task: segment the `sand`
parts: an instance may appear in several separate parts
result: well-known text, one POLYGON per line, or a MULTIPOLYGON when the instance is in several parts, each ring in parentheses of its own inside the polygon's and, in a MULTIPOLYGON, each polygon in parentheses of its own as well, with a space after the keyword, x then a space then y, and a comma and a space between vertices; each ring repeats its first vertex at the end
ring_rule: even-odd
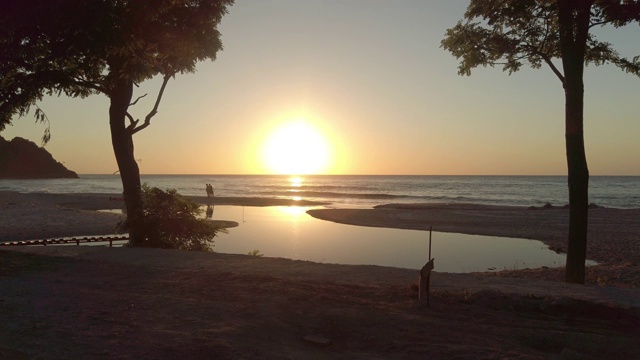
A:
MULTIPOLYGON (((71 236, 84 236, 114 234, 114 225, 125 218, 121 215, 107 212, 100 212, 96 210, 119 210, 124 208, 124 203, 120 194, 58 194, 36 193, 20 193, 9 191, 0 191, 0 242, 56 238, 71 236)), ((202 204, 260 206, 283 206, 294 205, 305 206, 326 204, 321 202, 260 198, 231 198, 217 197, 213 199, 195 196, 186 196, 191 199, 202 204)))
MULTIPOLYGON (((602 280, 585 286, 545 280, 539 270, 519 271, 521 279, 490 274, 458 274, 432 273, 430 307, 420 306, 414 286, 417 282, 417 271, 376 266, 335 265, 253 256, 163 250, 77 246, 57 247, 15 247, 0 251, 0 358, 29 359, 91 358, 96 359, 339 359, 438 359, 519 358, 523 359, 640 358, 640 291, 627 279, 614 286, 602 280)), ((563 233, 561 210, 489 209, 467 205, 456 208, 348 210, 335 209, 315 214, 336 221, 375 226, 414 228, 429 223, 436 230, 519 237, 518 232, 549 242, 563 233), (540 234, 526 227, 541 223, 545 229, 540 234)), ((120 215, 94 212, 100 208, 110 208, 122 201, 98 194, 64 195, 0 193, 1 239, 17 240, 72 235, 109 233, 120 215)), ((615 266, 605 259, 609 248, 616 264, 627 261, 630 268, 637 267, 637 218, 632 211, 602 211, 603 222, 618 221, 620 228, 629 226, 627 238, 624 231, 607 236, 606 231, 596 226, 594 242, 602 243, 589 252, 598 255, 608 268, 615 266)))

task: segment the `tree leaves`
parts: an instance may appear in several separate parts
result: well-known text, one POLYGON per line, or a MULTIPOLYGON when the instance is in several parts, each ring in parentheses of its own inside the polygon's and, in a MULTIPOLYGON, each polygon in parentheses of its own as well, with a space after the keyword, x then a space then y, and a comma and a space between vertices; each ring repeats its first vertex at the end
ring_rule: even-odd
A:
MULTIPOLYGON (((118 80, 125 79, 138 83, 158 75, 173 75, 177 73, 194 72, 197 62, 209 59, 214 60, 222 45, 217 26, 233 0, 7 0, 0 2, 0 73, 0 131, 16 116, 23 116, 45 95, 84 97, 99 93, 109 96, 118 80)), ((35 118, 41 121, 42 112, 39 108, 35 118)), ((51 134, 45 133, 47 139, 51 134)))
POLYGON ((36 105, 36 110, 34 116, 37 120, 38 121, 42 123, 46 123, 46 127, 41 141, 43 146, 48 143, 51 137, 50 128, 50 122, 48 118, 42 109, 36 105))
MULTIPOLYGON (((558 19, 556 0, 471 0, 464 17, 466 21, 460 21, 454 27, 447 30, 440 46, 460 60, 458 71, 459 75, 470 75, 473 68, 502 65, 502 69, 510 74, 519 70, 524 64, 536 69, 547 64, 563 83, 565 77, 553 61, 561 57, 560 51, 558 19)), ((602 25, 609 23, 619 26, 640 20, 640 6, 637 1, 623 1, 604 0, 596 1, 592 8, 592 23, 602 25)), ((629 73, 640 76, 640 63, 638 57, 628 60, 612 49, 610 44, 598 41, 593 34, 588 34, 585 64, 601 65, 611 63, 629 73)))

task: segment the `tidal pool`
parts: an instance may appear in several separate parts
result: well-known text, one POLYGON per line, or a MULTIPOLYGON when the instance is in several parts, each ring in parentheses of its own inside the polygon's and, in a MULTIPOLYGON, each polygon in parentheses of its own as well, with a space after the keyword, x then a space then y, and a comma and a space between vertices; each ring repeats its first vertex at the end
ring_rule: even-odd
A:
MULTIPOLYGON (((264 256, 306 260, 322 263, 353 264, 365 264, 420 269, 428 259, 429 231, 376 228, 339 224, 313 218, 305 212, 311 207, 262 207, 214 206, 212 219, 237 221, 240 226, 228 229, 228 234, 219 234, 215 239, 215 252, 245 254, 257 250, 264 256)), ((435 271, 460 273, 493 270, 535 268, 564 266, 567 256, 550 251, 541 241, 523 239, 433 232, 432 237, 432 256, 435 260, 435 271)), ((587 265, 596 264, 588 260, 587 265)))

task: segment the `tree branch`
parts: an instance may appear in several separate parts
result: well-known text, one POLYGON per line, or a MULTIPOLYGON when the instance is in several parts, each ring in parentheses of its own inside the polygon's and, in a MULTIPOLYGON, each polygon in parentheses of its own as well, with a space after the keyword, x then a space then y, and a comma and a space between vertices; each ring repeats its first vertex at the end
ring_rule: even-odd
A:
POLYGON ((108 91, 104 88, 100 86, 82 79, 75 78, 71 80, 73 81, 72 82, 78 86, 84 87, 90 89, 100 92, 104 94, 108 94, 108 91))
POLYGON ((559 70, 553 63, 549 57, 545 55, 541 54, 540 54, 543 60, 544 60, 554 73, 559 79, 563 85, 564 86, 565 79, 563 75, 559 70))
POLYGON ((590 29, 596 26, 603 25, 613 22, 608 20, 602 20, 604 21, 594 22, 589 25, 589 29, 590 29))
POLYGON ((126 127, 128 131, 133 131, 138 123, 139 122, 139 118, 138 120, 134 120, 134 119, 127 111, 125 114, 128 119, 129 119, 130 123, 130 125, 126 127))
POLYGON ((135 104, 142 98, 146 97, 147 96, 146 92, 144 95, 140 96, 133 102, 128 105, 131 106, 137 105, 135 104))
POLYGON ((128 129, 132 135, 144 129, 150 125, 151 120, 157 113, 158 107, 163 95, 164 91, 169 80, 174 74, 166 74, 163 79, 163 83, 160 89, 153 109, 146 116, 143 124, 137 127, 132 128, 128 129))
POLYGON ((591 14, 590 9, 594 1, 590 1, 580 5, 582 7, 577 7, 577 11, 575 19, 576 33, 575 31, 574 45, 578 55, 584 59, 586 48, 587 41, 589 34, 589 26, 591 18, 591 14))
POLYGON ((44 111, 37 105, 37 103, 32 104, 36 107, 35 116, 37 120, 43 123, 46 123, 46 127, 44 131, 44 133, 41 140, 41 146, 42 146, 46 145, 49 141, 51 137, 50 128, 50 121, 48 117, 44 111))

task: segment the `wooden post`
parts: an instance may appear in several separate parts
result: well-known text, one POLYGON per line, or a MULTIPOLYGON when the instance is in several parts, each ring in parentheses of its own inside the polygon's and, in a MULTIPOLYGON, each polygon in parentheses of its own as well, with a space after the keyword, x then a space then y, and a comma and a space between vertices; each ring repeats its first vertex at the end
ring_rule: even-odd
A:
POLYGON ((427 307, 429 306, 430 282, 430 274, 434 267, 434 259, 431 258, 431 246, 432 232, 432 228, 430 225, 429 246, 429 259, 427 263, 423 267, 420 271, 419 284, 419 300, 421 304, 424 304, 426 298, 427 307))
POLYGON ((431 253, 432 237, 432 226, 430 226, 429 241, 429 249, 428 258, 430 261, 431 257, 431 253))
MULTIPOLYGON (((429 249, 428 258, 430 263, 431 261, 431 269, 434 267, 433 260, 431 257, 432 233, 432 226, 430 226, 429 241, 429 249)), ((428 275, 427 280, 427 307, 431 306, 430 305, 429 303, 430 297, 430 278, 431 270, 428 275)))

